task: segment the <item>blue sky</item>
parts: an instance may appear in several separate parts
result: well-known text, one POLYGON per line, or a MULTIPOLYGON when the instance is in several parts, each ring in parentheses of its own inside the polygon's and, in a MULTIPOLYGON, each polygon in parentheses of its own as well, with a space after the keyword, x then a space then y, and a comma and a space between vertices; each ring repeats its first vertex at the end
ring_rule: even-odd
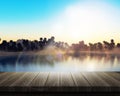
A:
POLYGON ((64 10, 64 8, 68 5, 73 4, 79 2, 83 2, 88 1, 92 2, 97 1, 105 2, 117 7, 120 9, 120 0, 0 0, 0 23, 10 23, 31 22, 37 20, 35 21, 40 20, 44 20, 48 19, 56 13, 62 10, 64 10))
POLYGON ((72 3, 76 2, 76 0, 0 0, 0 20, 2 23, 9 22, 15 23, 18 22, 16 23, 24 22, 22 23, 27 22, 33 21, 38 19, 41 20, 47 19, 49 18, 54 14, 59 11, 64 9, 64 7, 72 3))
POLYGON ((11 39, 16 40, 20 38, 25 38, 34 40, 35 39, 39 39, 40 36, 47 37, 49 37, 53 35, 55 36, 57 41, 61 41, 61 40, 65 41, 69 43, 79 42, 80 40, 84 40, 87 42, 93 42, 105 40, 109 40, 112 38, 116 40, 116 41, 120 41, 118 36, 120 36, 120 0, 0 0, 0 35, 2 39, 5 39, 9 40, 11 39), (93 34, 95 35, 90 35, 93 34))

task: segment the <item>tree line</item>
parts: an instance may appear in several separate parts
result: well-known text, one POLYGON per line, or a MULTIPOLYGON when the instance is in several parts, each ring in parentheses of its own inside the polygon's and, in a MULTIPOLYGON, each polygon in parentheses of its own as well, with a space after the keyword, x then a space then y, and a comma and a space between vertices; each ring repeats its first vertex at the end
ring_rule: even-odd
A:
POLYGON ((79 43, 73 44, 72 44, 70 48, 73 50, 77 50, 76 51, 78 50, 83 51, 89 51, 87 50, 94 51, 103 51, 108 50, 109 51, 115 49, 115 48, 120 49, 120 43, 118 43, 115 45, 114 39, 111 39, 110 42, 106 41, 94 43, 89 43, 89 45, 85 44, 84 41, 80 41, 79 43))
POLYGON ((39 40, 35 40, 31 41, 27 39, 19 39, 15 42, 16 41, 11 40, 8 42, 5 40, 4 39, 0 45, 0 50, 3 51, 15 52, 26 51, 36 51, 34 50, 38 51, 36 50, 42 50, 48 47, 48 46, 57 47, 63 49, 67 48, 68 46, 68 44, 63 42, 55 42, 55 37, 53 36, 50 38, 42 38, 42 36, 39 40))
POLYGON ((106 41, 94 43, 89 43, 88 45, 83 42, 85 41, 79 41, 79 43, 75 43, 70 45, 68 43, 59 41, 60 42, 55 42, 55 37, 53 36, 50 38, 42 38, 42 37, 38 40, 33 40, 33 41, 26 39, 19 39, 16 41, 11 40, 7 42, 6 40, 1 40, 1 39, 0 37, 0 41, 3 41, 0 44, 0 51, 16 52, 25 51, 32 51, 37 50, 35 51, 40 50, 42 50, 50 46, 64 50, 82 51, 99 51, 108 50, 112 50, 116 48, 119 48, 120 50, 120 43, 117 43, 115 46, 115 43, 113 39, 110 40, 110 42, 106 41))

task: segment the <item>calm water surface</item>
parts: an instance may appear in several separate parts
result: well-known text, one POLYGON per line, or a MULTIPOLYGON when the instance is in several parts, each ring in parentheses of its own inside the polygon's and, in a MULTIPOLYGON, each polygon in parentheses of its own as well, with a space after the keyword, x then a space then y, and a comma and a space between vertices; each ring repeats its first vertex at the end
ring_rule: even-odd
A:
POLYGON ((0 59, 0 71, 3 72, 35 72, 33 71, 42 72, 49 72, 53 71, 58 72, 67 72, 84 71, 120 71, 120 56, 112 55, 87 55, 83 54, 75 55, 60 55, 62 54, 54 55, 26 55, 20 54, 22 55, 12 56, 1 56, 0 59))

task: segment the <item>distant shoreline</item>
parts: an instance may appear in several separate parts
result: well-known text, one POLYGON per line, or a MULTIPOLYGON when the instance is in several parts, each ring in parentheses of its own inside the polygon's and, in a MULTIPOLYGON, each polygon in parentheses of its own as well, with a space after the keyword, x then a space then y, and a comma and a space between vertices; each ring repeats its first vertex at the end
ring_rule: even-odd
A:
POLYGON ((60 54, 64 55, 62 54, 71 55, 77 54, 82 55, 91 55, 89 54, 94 55, 113 55, 120 56, 120 52, 116 51, 73 51, 75 52, 71 51, 66 51, 68 52, 64 51, 57 51, 57 50, 53 52, 53 50, 51 51, 42 50, 40 51, 29 51, 15 52, 10 52, 0 51, 0 56, 16 56, 21 54, 24 55, 55 55, 60 54))

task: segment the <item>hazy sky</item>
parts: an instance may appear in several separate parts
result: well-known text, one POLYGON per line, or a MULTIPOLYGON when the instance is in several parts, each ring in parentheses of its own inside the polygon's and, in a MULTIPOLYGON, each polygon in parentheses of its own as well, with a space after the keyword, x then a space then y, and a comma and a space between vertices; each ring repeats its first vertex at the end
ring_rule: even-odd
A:
POLYGON ((87 43, 90 42, 94 42, 106 40, 110 40, 111 38, 115 39, 116 42, 120 42, 120 0, 0 0, 0 38, 9 40, 11 39, 15 40, 19 38, 25 38, 34 40, 35 39, 39 39, 39 37, 49 37, 54 36, 56 37, 56 41, 65 41, 69 43, 79 42, 79 41, 83 40, 87 43))

